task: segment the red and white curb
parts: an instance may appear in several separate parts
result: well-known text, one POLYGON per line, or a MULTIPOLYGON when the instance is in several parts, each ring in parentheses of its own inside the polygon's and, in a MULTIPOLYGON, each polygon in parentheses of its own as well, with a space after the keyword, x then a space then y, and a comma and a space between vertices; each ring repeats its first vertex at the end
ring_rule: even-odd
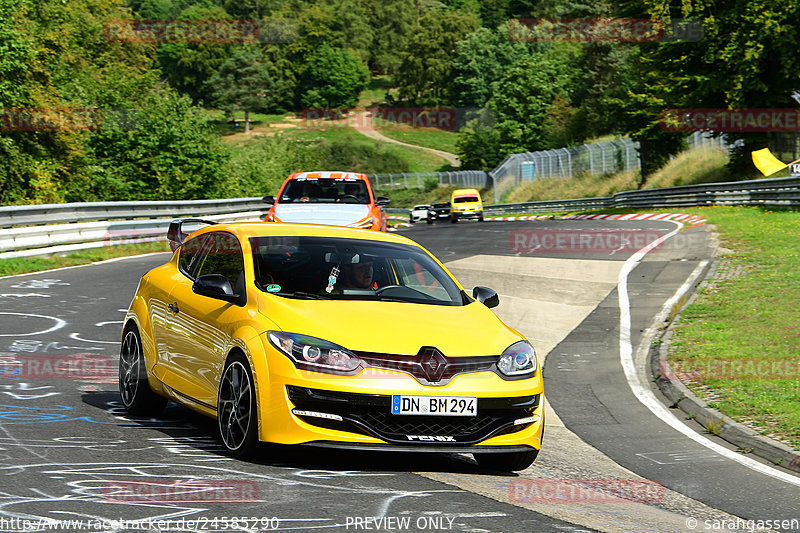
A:
POLYGON ((650 220, 654 221, 665 220, 675 221, 694 226, 703 224, 707 221, 700 216, 687 214, 673 213, 661 213, 657 214, 649 213, 643 214, 600 214, 578 215, 573 215, 562 217, 563 219, 580 220, 650 220))
POLYGON ((506 221, 529 220, 541 220, 550 219, 554 217, 550 215, 536 215, 534 216, 518 216, 496 217, 486 217, 485 220, 488 221, 506 221))
MULTIPOLYGON (((591 214, 560 216, 548 215, 515 216, 491 217, 486 217, 485 221, 513 221, 557 219, 566 220, 610 220, 633 221, 647 220, 656 221, 665 221, 667 220, 680 222, 692 226, 701 225, 705 223, 706 219, 696 215, 683 214, 679 213, 635 213, 633 214, 591 214)), ((396 216, 389 216, 387 219, 408 221, 408 217, 396 216)))

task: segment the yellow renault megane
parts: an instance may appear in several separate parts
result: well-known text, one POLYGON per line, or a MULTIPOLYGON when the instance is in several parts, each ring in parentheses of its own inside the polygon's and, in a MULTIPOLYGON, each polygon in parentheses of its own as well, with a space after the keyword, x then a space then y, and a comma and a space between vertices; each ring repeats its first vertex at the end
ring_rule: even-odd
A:
POLYGON ((254 223, 218 224, 194 219, 173 221, 168 236, 175 249, 171 261, 144 274, 126 316, 120 354, 119 383, 122 402, 131 415, 157 414, 169 399, 217 419, 222 443, 235 457, 253 453, 259 441, 284 444, 374 450, 472 453, 480 465, 503 470, 521 470, 532 464, 541 446, 543 429, 543 383, 534 350, 524 337, 501 322, 489 308, 498 305, 498 294, 485 287, 474 287, 471 297, 429 252, 403 236, 328 226, 254 223), (209 224, 187 235, 183 227, 187 222, 209 224))

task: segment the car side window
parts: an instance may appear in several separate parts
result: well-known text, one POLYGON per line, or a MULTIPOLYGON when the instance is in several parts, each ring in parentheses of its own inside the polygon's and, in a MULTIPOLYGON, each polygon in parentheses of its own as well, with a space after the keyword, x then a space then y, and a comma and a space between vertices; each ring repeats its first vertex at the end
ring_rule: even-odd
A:
POLYGON ((194 274, 200 262, 204 245, 206 241, 206 235, 202 235, 188 240, 181 245, 179 260, 179 270, 185 275, 191 279, 195 278, 194 274))
POLYGON ((244 265, 243 253, 238 239, 232 234, 220 232, 209 233, 209 241, 206 252, 197 271, 197 276, 209 274, 220 274, 226 277, 236 292, 242 293, 238 290, 239 284, 243 285, 244 265))

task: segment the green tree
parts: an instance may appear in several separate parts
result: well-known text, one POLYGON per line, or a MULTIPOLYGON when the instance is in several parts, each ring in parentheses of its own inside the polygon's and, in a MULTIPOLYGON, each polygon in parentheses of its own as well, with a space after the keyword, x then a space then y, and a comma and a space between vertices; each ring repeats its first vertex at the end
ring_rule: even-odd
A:
POLYGON ((495 128, 494 115, 490 108, 486 107, 479 112, 478 116, 468 121, 465 127, 460 130, 456 145, 456 151, 461 162, 461 168, 467 170, 489 170, 498 166, 504 156, 501 152, 499 131, 495 128))
POLYGON ((573 79, 567 65, 571 63, 575 48, 566 46, 560 49, 552 49, 551 53, 534 55, 519 60, 506 72, 489 104, 496 115, 496 126, 500 141, 500 150, 503 156, 512 153, 550 148, 547 135, 546 122, 556 96, 570 102, 569 89, 572 85, 573 79))
MULTIPOLYGON (((633 119, 627 129, 635 136, 650 137, 676 136, 659 132, 660 113, 667 108, 777 108, 797 107, 790 94, 800 86, 800 58, 796 45, 800 37, 800 4, 757 0, 746 2, 713 2, 706 0, 673 1, 666 4, 652 0, 646 0, 644 4, 655 19, 669 22, 669 16, 702 21, 703 34, 701 42, 668 42, 643 44, 637 65, 642 82, 641 88, 621 104, 633 119), (642 109, 647 110, 647 116, 642 116, 642 109)), ((744 143, 732 154, 731 166, 734 171, 751 171, 750 151, 767 145, 769 138, 767 134, 728 134, 729 139, 741 139, 744 143)), ((650 172, 681 143, 650 142, 648 155, 654 162, 642 161, 650 172)))
POLYGON ((120 0, 0 0, 0 80, 11 80, 13 85, 0 83, 0 107, 33 109, 39 116, 90 117, 84 127, 65 121, 54 131, 0 131, 0 200, 4 203, 54 202, 138 198, 200 197, 213 192, 211 185, 227 176, 220 173, 226 156, 187 101, 181 101, 171 88, 158 84, 159 71, 153 69, 155 46, 145 43, 114 42, 106 37, 107 23, 131 16, 120 0), (136 114, 138 123, 120 124, 115 118, 136 114), (139 180, 147 183, 138 187, 139 180))
MULTIPOLYGON (((189 95, 195 102, 209 99, 210 95, 206 83, 219 69, 224 62, 230 57, 233 45, 228 43, 214 43, 169 42, 159 45, 157 56, 158 63, 171 86, 183 93, 189 95)), ((181 11, 177 17, 182 20, 226 20, 231 18, 225 10, 220 7, 208 7, 192 6, 181 11)))
POLYGON ((266 64, 261 63, 257 52, 247 49, 238 49, 207 82, 213 100, 223 109, 232 114, 236 111, 243 111, 245 115, 245 134, 249 133, 250 129, 249 112, 254 111, 267 111, 274 108, 277 102, 275 98, 276 84, 270 75, 269 68, 266 64))
POLYGON ((229 153, 209 130, 207 118, 202 110, 192 106, 190 98, 178 94, 167 86, 153 90, 143 98, 138 109, 121 124, 112 123, 89 137, 87 145, 97 163, 92 168, 92 185, 89 193, 90 197, 138 200, 169 199, 188 199, 216 197, 229 177, 223 171, 229 158, 229 153))
POLYGON ((451 63, 450 101, 455 105, 469 107, 484 107, 496 90, 499 82, 510 65, 519 60, 530 55, 529 46, 524 43, 511 40, 506 23, 494 30, 480 28, 456 44, 456 54, 451 63))
POLYGON ((362 62, 347 50, 335 50, 327 44, 321 47, 311 58, 304 79, 303 85, 310 88, 302 95, 301 105, 306 108, 351 108, 357 104, 359 95, 369 82, 369 72, 362 62))
POLYGON ((457 10, 436 9, 426 11, 401 54, 401 62, 397 74, 397 83, 400 98, 416 105, 441 105, 447 103, 449 86, 452 75, 451 61, 457 52, 457 44, 478 27, 477 17, 457 10))

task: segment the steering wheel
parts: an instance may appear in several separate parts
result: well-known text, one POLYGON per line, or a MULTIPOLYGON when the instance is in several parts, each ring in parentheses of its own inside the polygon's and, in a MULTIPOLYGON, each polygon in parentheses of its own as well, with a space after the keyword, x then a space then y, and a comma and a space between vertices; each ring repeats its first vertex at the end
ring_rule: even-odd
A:
POLYGON ((356 203, 360 202, 360 200, 357 196, 349 194, 344 194, 346 195, 342 195, 339 199, 345 203, 356 203), (354 201, 352 202, 348 201, 350 200, 354 201))
POLYGON ((400 298, 405 297, 431 299, 430 296, 418 290, 406 286, 398 285, 387 285, 376 290, 375 292, 376 296, 381 296, 388 292, 387 297, 396 297, 400 298))

